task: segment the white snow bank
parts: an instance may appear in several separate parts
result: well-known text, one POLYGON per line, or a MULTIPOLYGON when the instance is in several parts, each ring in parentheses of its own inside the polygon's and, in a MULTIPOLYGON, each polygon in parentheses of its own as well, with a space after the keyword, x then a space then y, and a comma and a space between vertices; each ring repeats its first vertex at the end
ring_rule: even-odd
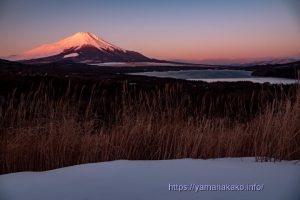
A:
POLYGON ((70 53, 72 54, 68 54, 63 57, 64 58, 76 57, 80 54, 76 53, 70 53))
POLYGON ((254 158, 240 159, 230 159, 202 160, 195 160, 189 159, 162 161, 116 161, 81 165, 44 172, 25 172, 3 175, 0 176, 0 200, 79 200, 120 199, 125 200, 129 199, 158 200, 195 199, 200 200, 211 199, 230 200, 234 199, 275 200, 299 200, 300 196, 300 164, 295 164, 295 162, 286 162, 266 163, 254 162, 254 158), (207 184, 263 184, 263 191, 200 191, 196 192, 192 191, 169 191, 169 184, 207 184))

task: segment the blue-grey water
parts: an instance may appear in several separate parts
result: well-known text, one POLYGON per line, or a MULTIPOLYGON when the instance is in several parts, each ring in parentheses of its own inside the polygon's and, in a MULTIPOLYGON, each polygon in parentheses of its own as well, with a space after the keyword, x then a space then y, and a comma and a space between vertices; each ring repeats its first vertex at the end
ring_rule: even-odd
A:
POLYGON ((177 71, 147 72, 131 73, 129 74, 135 75, 139 75, 159 77, 166 78, 174 78, 179 79, 199 81, 212 82, 227 82, 248 81, 258 83, 268 83, 266 82, 273 84, 292 84, 297 83, 297 80, 293 79, 279 78, 263 77, 259 77, 251 76, 252 72, 248 71, 240 70, 180 70, 182 71, 177 71))

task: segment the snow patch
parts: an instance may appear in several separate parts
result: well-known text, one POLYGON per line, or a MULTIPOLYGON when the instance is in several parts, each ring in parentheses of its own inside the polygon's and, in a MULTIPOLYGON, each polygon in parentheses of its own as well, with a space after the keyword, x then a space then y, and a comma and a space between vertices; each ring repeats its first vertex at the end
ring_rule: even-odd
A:
POLYGON ((1 200, 18 200, 22 199, 39 200, 68 199, 77 200, 88 199, 93 200, 104 199, 108 200, 123 199, 141 199, 145 200, 162 199, 166 200, 187 199, 191 200, 195 199, 215 199, 230 200, 234 199, 263 200, 269 199, 276 200, 288 199, 289 200, 298 200, 300 196, 300 165, 292 161, 272 162, 267 163, 255 162, 254 158, 241 159, 235 158, 227 158, 225 159, 193 160, 189 159, 158 161, 117 161, 80 165, 43 172, 25 172, 3 175, 0 176, 0 190, 1 200), (169 191, 169 184, 264 184, 264 191, 201 191, 197 192, 187 191, 169 191))
POLYGON ((70 53, 72 54, 68 54, 63 57, 64 58, 76 57, 80 54, 76 53, 70 53))

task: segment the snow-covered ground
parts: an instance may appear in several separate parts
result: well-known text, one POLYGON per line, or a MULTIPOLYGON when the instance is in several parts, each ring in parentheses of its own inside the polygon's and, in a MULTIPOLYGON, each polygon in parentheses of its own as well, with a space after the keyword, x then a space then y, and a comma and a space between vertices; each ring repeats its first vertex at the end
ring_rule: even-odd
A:
POLYGON ((167 63, 149 62, 106 62, 104 63, 97 63, 91 64, 89 65, 103 66, 120 67, 130 67, 147 66, 190 66, 189 64, 185 64, 167 63))
POLYGON ((279 84, 283 84, 285 85, 296 84, 300 82, 296 79, 281 78, 271 77, 253 77, 251 78, 226 78, 208 79, 188 79, 186 80, 195 81, 202 81, 210 83, 217 82, 233 82, 246 81, 255 83, 259 83, 264 84, 262 83, 279 84))
POLYGON ((246 200, 250 199, 257 200, 300 200, 300 163, 295 161, 274 162, 263 163, 259 162, 255 162, 253 158, 240 159, 236 158, 228 158, 226 159, 196 160, 188 159, 161 161, 116 161, 81 165, 53 170, 44 172, 25 172, 3 175, 0 176, 0 200, 97 200, 101 199, 132 200, 136 199, 147 200, 156 200, 160 199, 165 200, 187 199, 234 200, 246 200), (258 191, 204 191, 205 188, 209 190, 224 185, 226 190, 231 188, 231 184, 240 188, 255 184, 258 191), (177 191, 180 190, 190 190, 194 191, 177 191))

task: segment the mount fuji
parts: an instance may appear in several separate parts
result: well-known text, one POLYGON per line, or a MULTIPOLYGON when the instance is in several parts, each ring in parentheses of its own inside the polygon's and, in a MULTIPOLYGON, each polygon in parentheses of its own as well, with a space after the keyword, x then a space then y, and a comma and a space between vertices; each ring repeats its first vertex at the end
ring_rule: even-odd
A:
POLYGON ((152 62, 157 60, 151 59, 137 52, 133 51, 126 50, 116 46, 106 41, 94 34, 87 32, 78 32, 78 33, 54 43, 50 44, 45 44, 20 54, 7 57, 6 59, 13 61, 17 61, 25 63, 36 64, 40 63, 63 62, 67 62, 69 61, 79 63, 86 63, 88 64, 93 63, 116 62, 152 62))

